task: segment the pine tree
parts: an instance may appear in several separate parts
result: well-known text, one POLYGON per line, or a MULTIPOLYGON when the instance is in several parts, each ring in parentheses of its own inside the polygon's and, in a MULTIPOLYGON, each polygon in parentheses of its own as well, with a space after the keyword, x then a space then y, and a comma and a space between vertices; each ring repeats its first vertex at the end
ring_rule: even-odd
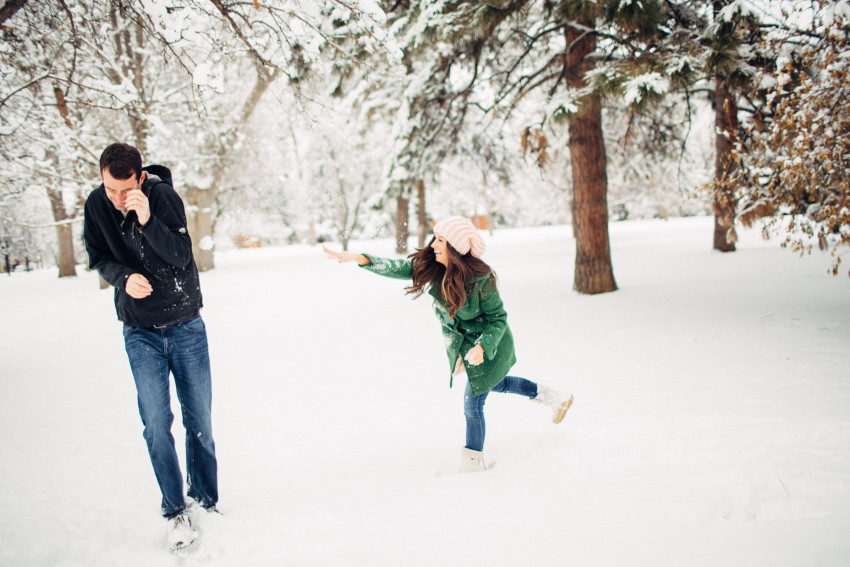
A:
POLYGON ((754 13, 733 0, 712 0, 708 23, 702 35, 701 43, 707 52, 705 68, 706 74, 713 79, 714 87, 712 104, 715 110, 715 177, 712 187, 712 207, 715 217, 713 249, 723 252, 735 251, 737 236, 734 226, 737 205, 734 185, 730 181, 735 174, 737 163, 733 155, 733 148, 740 135, 739 102, 741 95, 751 87, 753 80, 754 64, 762 64, 758 48, 761 34, 758 21, 754 13))
POLYGON ((657 80, 656 66, 663 65, 663 56, 668 50, 664 43, 671 41, 666 30, 674 15, 666 3, 650 0, 638 2, 566 0, 533 3, 526 9, 516 11, 511 28, 502 32, 504 44, 513 47, 494 74, 501 82, 499 99, 515 105, 534 91, 544 91, 549 100, 543 110, 543 125, 567 123, 573 190, 573 224, 576 241, 576 259, 574 289, 580 293, 593 294, 616 290, 608 236, 607 161, 603 131, 602 110, 605 99, 622 96, 634 88, 631 105, 648 104, 667 87, 657 80))
POLYGON ((405 71, 398 98, 401 102, 395 118, 394 150, 388 173, 388 195, 397 202, 396 233, 397 251, 401 253, 407 250, 409 204, 411 197, 416 196, 419 245, 423 245, 428 228, 425 201, 426 183, 436 180, 445 160, 464 151, 459 142, 464 128, 469 127, 469 114, 475 112, 472 97, 480 84, 487 43, 504 20, 526 1, 517 1, 500 8, 487 3, 465 2, 449 2, 437 3, 425 0, 391 3, 389 25, 396 35, 403 54, 402 61, 405 71), (458 81, 457 75, 468 77, 458 81))

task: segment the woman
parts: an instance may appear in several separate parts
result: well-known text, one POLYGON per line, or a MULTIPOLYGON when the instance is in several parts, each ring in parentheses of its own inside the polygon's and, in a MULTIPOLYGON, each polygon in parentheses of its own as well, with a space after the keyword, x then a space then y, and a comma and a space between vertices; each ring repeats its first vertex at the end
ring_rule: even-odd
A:
POLYGON ((387 277, 412 280, 412 285, 405 290, 416 298, 427 291, 434 299, 435 310, 441 321, 452 377, 466 372, 467 380, 464 402, 464 412, 466 420, 466 441, 461 468, 462 473, 486 470, 483 454, 485 427, 483 406, 490 391, 519 394, 551 407, 554 411, 553 423, 560 423, 573 401, 529 380, 506 375, 516 361, 512 334, 507 323, 507 315, 497 290, 495 272, 480 258, 485 249, 484 241, 470 220, 460 217, 449 217, 438 222, 434 227, 434 236, 429 245, 405 259, 391 260, 364 254, 332 251, 324 247, 325 254, 341 263, 354 261, 367 270, 387 277))

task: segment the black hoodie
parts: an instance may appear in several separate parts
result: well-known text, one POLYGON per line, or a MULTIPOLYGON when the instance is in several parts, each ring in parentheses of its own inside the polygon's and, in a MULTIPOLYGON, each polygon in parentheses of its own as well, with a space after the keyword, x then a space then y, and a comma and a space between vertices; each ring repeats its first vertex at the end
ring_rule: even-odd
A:
POLYGON ((202 304, 198 272, 192 253, 191 240, 186 227, 184 204, 173 188, 170 170, 163 166, 152 165, 142 169, 147 173, 141 189, 149 199, 151 217, 144 227, 140 225, 136 214, 133 210, 124 215, 109 200, 102 184, 88 196, 85 206, 84 238, 89 258, 89 266, 98 270, 102 277, 115 288, 114 297, 118 319, 133 327, 150 327, 169 323, 197 313, 202 304), (154 291, 145 299, 134 299, 125 292, 126 280, 134 273, 142 274, 150 283, 154 291))

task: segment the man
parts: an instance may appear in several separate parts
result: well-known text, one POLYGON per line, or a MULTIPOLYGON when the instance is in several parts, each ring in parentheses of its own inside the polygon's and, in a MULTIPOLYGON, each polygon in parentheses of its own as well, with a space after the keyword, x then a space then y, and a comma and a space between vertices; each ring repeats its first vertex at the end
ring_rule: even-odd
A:
POLYGON ((143 167, 140 152, 131 145, 117 143, 106 147, 100 158, 102 185, 90 194, 85 205, 84 237, 91 268, 96 268, 104 279, 115 288, 114 298, 118 319, 122 321, 125 344, 138 395, 138 404, 149 454, 162 495, 162 513, 169 523, 169 545, 173 551, 190 545, 197 537, 183 493, 183 484, 171 428, 173 420, 169 394, 169 374, 173 374, 186 432, 187 495, 208 511, 214 512, 218 498, 216 457, 211 425, 211 381, 207 337, 204 323, 199 313, 202 303, 198 271, 193 258, 183 203, 173 188, 169 169, 162 166, 143 167))

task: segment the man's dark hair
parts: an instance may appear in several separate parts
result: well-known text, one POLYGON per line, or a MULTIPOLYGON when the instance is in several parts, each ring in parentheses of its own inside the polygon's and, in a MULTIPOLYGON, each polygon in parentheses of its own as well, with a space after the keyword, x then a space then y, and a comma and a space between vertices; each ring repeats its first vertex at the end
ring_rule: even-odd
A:
POLYGON ((128 144, 122 143, 113 143, 104 150, 100 158, 100 172, 108 168, 109 174, 116 179, 124 180, 129 178, 134 175, 137 180, 141 174, 142 166, 142 159, 139 151, 134 147, 128 144))

